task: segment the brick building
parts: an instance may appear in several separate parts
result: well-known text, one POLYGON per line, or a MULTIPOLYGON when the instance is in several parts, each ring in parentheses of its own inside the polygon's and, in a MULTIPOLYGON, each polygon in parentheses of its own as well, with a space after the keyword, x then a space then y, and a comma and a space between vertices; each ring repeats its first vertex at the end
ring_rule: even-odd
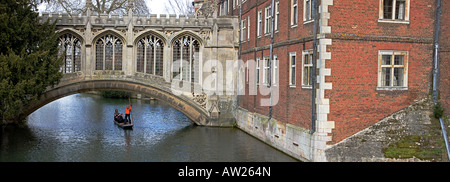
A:
MULTIPOLYGON (((245 73, 245 95, 239 96, 239 106, 237 116, 237 125, 242 129, 268 143, 300 159, 310 161, 327 161, 325 152, 336 144, 392 114, 427 97, 432 91, 433 45, 436 15, 436 0, 417 1, 411 0, 374 0, 370 1, 350 0, 319 0, 319 11, 317 35, 317 55, 315 111, 316 120, 312 122, 312 77, 313 35, 314 21, 312 0, 275 0, 273 5, 271 0, 242 0, 242 9, 239 0, 219 0, 217 8, 218 16, 241 16, 240 39, 241 59, 247 66, 245 73), (249 94, 252 84, 268 84, 272 78, 272 86, 279 90, 279 102, 272 107, 261 106, 260 100, 266 97, 258 91, 256 95, 249 94), (273 51, 273 59, 270 60, 271 28, 272 18, 274 18, 273 51), (247 63, 253 59, 259 67, 252 72, 247 63), (268 70, 273 70, 273 74, 269 77, 268 70), (256 72, 256 78, 249 76, 256 72)), ((448 31, 449 19, 445 10, 450 8, 448 3, 443 2, 441 41, 441 99, 447 112, 450 108, 448 67, 448 31)))
POLYGON ((450 12, 449 14, 450 3, 447 1, 441 1, 442 12, 441 15, 441 22, 439 40, 439 44, 440 48, 439 52, 440 58, 440 82, 439 86, 440 94, 440 99, 444 107, 444 111, 446 112, 447 116, 450 115, 450 73, 449 75, 450 69, 450 35, 450 12))

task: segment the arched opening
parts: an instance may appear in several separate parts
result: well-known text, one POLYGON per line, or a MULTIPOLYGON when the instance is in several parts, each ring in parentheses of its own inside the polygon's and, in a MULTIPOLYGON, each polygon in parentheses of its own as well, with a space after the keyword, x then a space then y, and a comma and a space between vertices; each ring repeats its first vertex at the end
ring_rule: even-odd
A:
POLYGON ((174 79, 191 82, 199 83, 200 79, 200 43, 198 39, 193 36, 186 34, 187 35, 180 36, 173 41, 172 52, 173 57, 172 64, 172 79, 174 79))
POLYGON ((63 97, 77 93, 92 91, 111 90, 115 90, 139 93, 144 94, 156 99, 164 102, 185 115, 197 125, 208 125, 208 113, 199 105, 194 101, 176 96, 169 92, 150 85, 145 85, 140 83, 127 81, 118 80, 114 81, 108 80, 87 80, 65 85, 58 87, 48 91, 42 96, 40 100, 27 109, 24 115, 28 115, 41 107, 53 101, 63 97))
POLYGON ((161 39, 156 36, 150 34, 138 40, 136 47, 137 47, 136 66, 136 71, 138 72, 150 74, 159 76, 163 76, 164 66, 163 62, 164 58, 164 43, 161 39))
POLYGON ((124 45, 121 39, 114 35, 110 34, 106 34, 98 38, 95 44, 95 70, 122 70, 123 50, 123 45, 124 45))
POLYGON ((64 58, 64 63, 60 70, 63 73, 71 73, 81 71, 81 60, 82 56, 81 45, 81 40, 70 33, 62 34, 59 38, 60 41, 58 45, 59 51, 59 56, 63 56, 64 58))

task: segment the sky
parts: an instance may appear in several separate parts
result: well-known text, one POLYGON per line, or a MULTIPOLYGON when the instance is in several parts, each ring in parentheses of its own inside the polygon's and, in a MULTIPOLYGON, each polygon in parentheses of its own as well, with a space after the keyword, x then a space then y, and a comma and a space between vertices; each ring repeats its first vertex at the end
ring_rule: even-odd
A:
POLYGON ((145 0, 147 4, 147 8, 148 6, 151 11, 151 14, 165 14, 165 5, 167 2, 167 0, 145 0))
MULTIPOLYGON (((167 4, 167 0, 145 0, 147 4, 147 8, 148 6, 151 11, 151 14, 166 14, 165 11, 165 4, 167 4)), ((45 3, 43 3, 37 8, 41 11, 45 10, 45 3)))

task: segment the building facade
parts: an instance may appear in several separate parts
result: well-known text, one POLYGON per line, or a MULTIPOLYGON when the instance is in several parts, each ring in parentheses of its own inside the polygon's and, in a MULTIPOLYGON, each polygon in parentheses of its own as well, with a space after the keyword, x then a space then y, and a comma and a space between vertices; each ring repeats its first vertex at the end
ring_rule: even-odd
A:
MULTIPOLYGON (((237 121, 238 127, 293 156, 306 161, 327 161, 326 152, 340 142, 365 129, 392 114, 428 97, 433 86, 432 79, 434 38, 437 3, 433 0, 420 1, 408 0, 375 0, 371 1, 349 0, 342 1, 330 0, 319 0, 318 23, 314 19, 313 0, 275 0, 273 4, 271 0, 219 0, 217 6, 218 16, 240 16, 240 58, 246 66, 242 83, 245 93, 238 98, 237 121), (261 100, 266 97, 257 86, 257 94, 250 94, 252 85, 269 84, 278 90, 279 100, 273 107, 261 106, 261 100), (313 60, 314 23, 317 23, 317 59, 313 60), (272 24, 273 24, 273 53, 270 52, 272 24), (316 75, 311 75, 314 61, 316 61, 316 75), (314 91, 312 77, 317 77, 314 91), (253 69, 247 62, 256 62, 253 69), (312 111, 313 99, 316 111, 312 111), (314 99, 311 92, 316 92, 314 99)), ((448 18, 442 13, 441 50, 441 73, 440 96, 447 113, 449 109, 448 74, 448 18)), ((446 8, 449 4, 444 2, 442 6, 446 8)))
POLYGON ((56 23, 56 27, 59 38, 59 56, 63 56, 64 64, 59 71, 65 74, 58 88, 68 85, 76 86, 74 88, 61 91, 54 89, 56 93, 38 103, 29 110, 32 111, 47 103, 66 94, 70 94, 75 92, 95 89, 95 82, 109 81, 107 89, 115 89, 135 92, 145 94, 152 94, 144 90, 160 90, 149 96, 156 98, 167 93, 164 100, 189 117, 189 111, 199 110, 205 117, 198 114, 189 118, 199 125, 231 127, 235 122, 230 101, 235 99, 234 94, 225 94, 224 92, 233 92, 233 88, 228 88, 233 79, 219 80, 215 78, 225 78, 231 71, 226 72, 221 70, 231 70, 233 65, 228 66, 226 60, 237 60, 237 32, 238 21, 237 17, 220 17, 208 18, 191 15, 161 15, 151 14, 147 16, 134 15, 130 6, 126 15, 96 14, 91 11, 91 1, 86 1, 87 10, 85 14, 76 15, 43 13, 39 18, 42 23, 48 21, 56 23), (118 82, 122 85, 136 83, 136 89, 121 88, 113 82, 118 82), (224 69, 213 71, 212 67, 219 65, 224 69), (89 88, 80 88, 90 81, 89 88), (213 86, 224 89, 218 91, 213 86), (195 109, 189 109, 191 104, 195 109), (190 104, 183 105, 184 101, 190 104), (176 102, 177 98, 181 102, 176 102))

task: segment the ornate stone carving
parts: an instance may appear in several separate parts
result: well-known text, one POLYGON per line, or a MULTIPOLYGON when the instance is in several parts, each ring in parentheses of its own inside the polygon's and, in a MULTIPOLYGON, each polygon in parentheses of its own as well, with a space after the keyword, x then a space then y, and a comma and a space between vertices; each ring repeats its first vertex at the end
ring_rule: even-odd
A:
POLYGON ((211 31, 207 30, 204 30, 200 32, 200 34, 204 40, 210 40, 211 35, 211 31))
POLYGON ((193 99, 196 102, 202 107, 206 109, 206 107, 207 95, 205 93, 199 94, 192 93, 193 99))

